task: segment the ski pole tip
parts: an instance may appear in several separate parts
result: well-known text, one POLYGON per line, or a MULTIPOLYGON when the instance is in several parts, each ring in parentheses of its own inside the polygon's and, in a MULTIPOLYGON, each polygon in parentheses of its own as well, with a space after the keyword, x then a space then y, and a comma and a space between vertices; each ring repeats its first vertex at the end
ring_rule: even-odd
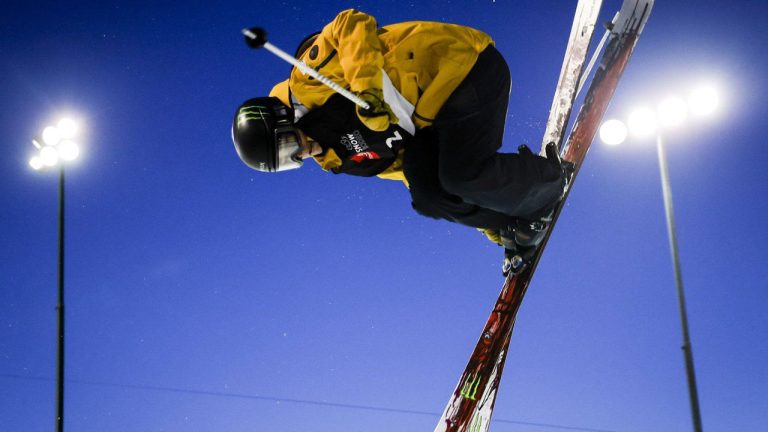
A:
POLYGON ((242 33, 245 37, 245 41, 248 46, 252 48, 260 48, 264 46, 267 42, 267 32, 262 28, 256 27, 248 29, 243 29, 242 33))

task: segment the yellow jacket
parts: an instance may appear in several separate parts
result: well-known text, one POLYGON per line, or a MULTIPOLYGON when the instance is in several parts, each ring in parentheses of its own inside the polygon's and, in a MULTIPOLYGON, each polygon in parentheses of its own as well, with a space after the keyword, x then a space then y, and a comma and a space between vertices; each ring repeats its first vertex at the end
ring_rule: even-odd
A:
MULTIPOLYGON (((378 28, 374 18, 364 13, 351 9, 340 12, 333 21, 324 27, 312 46, 299 59, 342 86, 356 93, 371 88, 382 88, 382 68, 405 99, 415 106, 413 121, 417 128, 429 126, 447 99, 467 75, 475 63, 479 54, 494 42, 487 34, 471 28, 457 25, 422 21, 398 23, 378 28)), ((275 86, 271 93, 289 105, 288 87, 294 97, 310 110, 325 103, 334 91, 294 67, 288 80, 275 86)), ((397 161, 378 177, 406 181, 402 171, 402 153, 397 161)), ((340 160, 332 151, 315 158, 325 170, 341 165, 340 160)))

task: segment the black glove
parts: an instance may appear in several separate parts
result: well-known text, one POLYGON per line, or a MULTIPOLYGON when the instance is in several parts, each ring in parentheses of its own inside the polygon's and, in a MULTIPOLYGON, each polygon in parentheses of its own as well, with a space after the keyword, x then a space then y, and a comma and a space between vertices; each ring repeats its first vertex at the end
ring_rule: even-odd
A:
POLYGON ((369 109, 364 109, 357 105, 357 110, 358 118, 371 130, 379 132, 387 130, 391 124, 398 124, 398 119, 388 104, 384 101, 383 90, 374 88, 370 88, 356 95, 369 105, 369 109))

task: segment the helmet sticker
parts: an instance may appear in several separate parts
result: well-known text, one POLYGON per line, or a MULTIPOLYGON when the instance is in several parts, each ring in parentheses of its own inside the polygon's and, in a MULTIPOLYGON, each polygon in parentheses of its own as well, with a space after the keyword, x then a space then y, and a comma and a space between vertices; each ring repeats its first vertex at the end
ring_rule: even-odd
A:
POLYGON ((240 126, 244 123, 246 123, 251 120, 261 120, 268 116, 272 115, 267 108, 263 106, 252 105, 250 106, 245 106, 241 108, 238 113, 238 125, 240 126))

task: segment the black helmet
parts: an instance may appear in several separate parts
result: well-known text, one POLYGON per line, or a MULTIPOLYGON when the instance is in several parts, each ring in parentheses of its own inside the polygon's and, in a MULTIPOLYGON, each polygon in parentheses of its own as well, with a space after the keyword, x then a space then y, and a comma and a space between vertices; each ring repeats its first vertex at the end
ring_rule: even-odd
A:
POLYGON ((302 159, 296 156, 301 152, 300 140, 297 129, 293 125, 294 116, 293 111, 276 97, 263 97, 250 99, 241 105, 235 115, 232 128, 232 137, 237 152, 242 161, 255 170, 267 172, 284 171, 301 167, 303 163, 302 159))

